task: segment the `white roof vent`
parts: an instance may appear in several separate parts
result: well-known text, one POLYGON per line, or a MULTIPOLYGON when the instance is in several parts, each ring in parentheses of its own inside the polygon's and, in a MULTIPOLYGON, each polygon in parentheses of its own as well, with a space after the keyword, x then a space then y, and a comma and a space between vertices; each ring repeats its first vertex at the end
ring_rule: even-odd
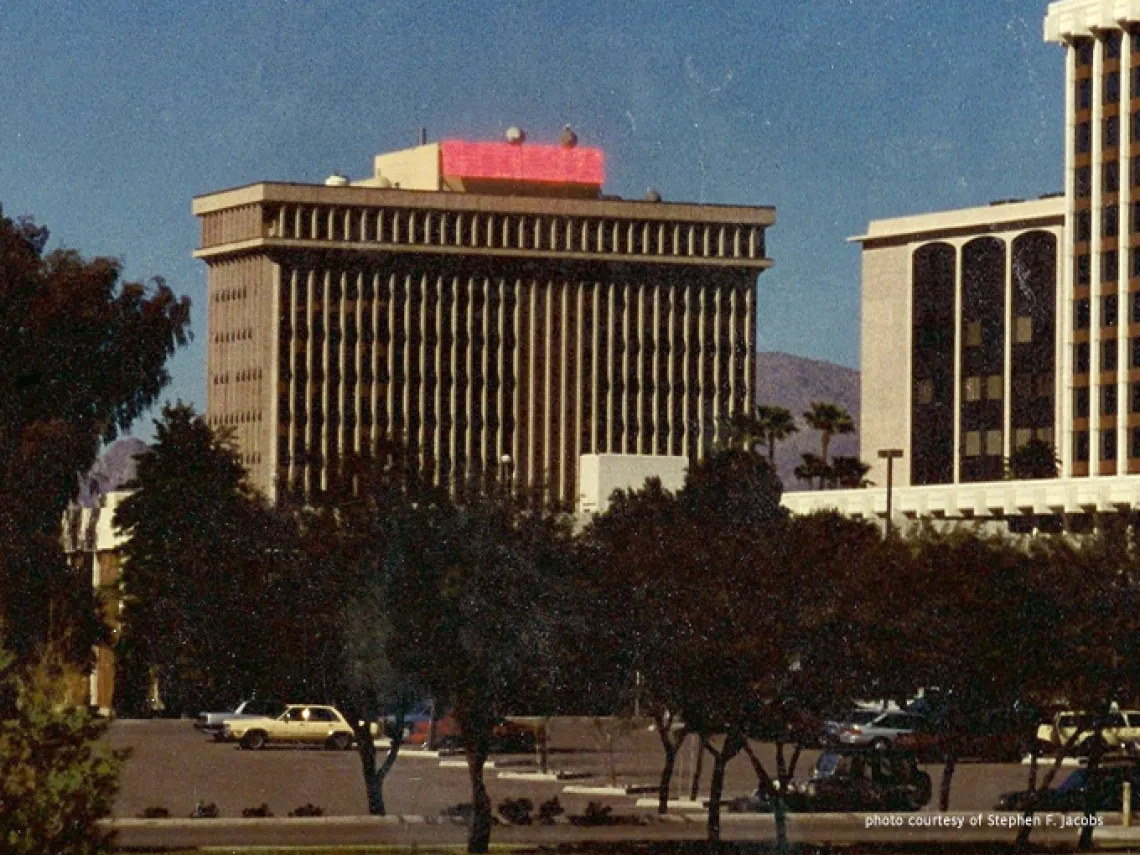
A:
POLYGON ((326 178, 324 182, 325 186, 341 187, 348 186, 349 180, 345 176, 338 173, 334 173, 326 178))

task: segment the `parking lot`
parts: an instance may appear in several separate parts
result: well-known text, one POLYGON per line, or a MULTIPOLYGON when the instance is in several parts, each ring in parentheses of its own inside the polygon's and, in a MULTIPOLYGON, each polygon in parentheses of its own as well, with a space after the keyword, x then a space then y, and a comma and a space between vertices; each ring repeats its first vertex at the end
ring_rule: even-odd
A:
MULTIPOLYGON (((199 802, 216 804, 222 817, 240 817, 243 810, 265 804, 279 818, 305 803, 320 807, 327 816, 363 815, 368 812, 357 751, 337 752, 317 749, 271 748, 249 752, 216 742, 194 730, 189 721, 171 720, 142 721, 124 720, 113 723, 107 738, 111 745, 131 749, 112 814, 117 817, 137 817, 150 807, 166 808, 172 817, 188 816, 199 802)), ((612 774, 620 785, 655 785, 664 759, 657 734, 649 730, 647 720, 631 727, 609 720, 597 725, 591 719, 557 719, 551 721, 550 769, 574 776, 561 782, 507 777, 534 768, 532 755, 495 756, 485 773, 493 805, 507 798, 527 797, 537 804, 558 795, 568 814, 582 813, 589 801, 606 802, 617 812, 635 811, 635 796, 567 793, 565 788, 608 786, 612 774)), ((447 807, 471 800, 466 766, 461 757, 440 759, 415 748, 404 748, 388 778, 384 789, 389 813, 434 816, 447 807)), ((983 810, 992 807, 1002 791, 1024 788, 1029 768, 1021 765, 961 763, 955 774, 952 809, 983 810)), ((740 755, 728 765, 725 798, 749 793, 756 788, 755 777, 746 756, 740 755)), ((694 744, 687 744, 678 758, 673 795, 687 795, 694 768, 694 744)), ((756 750, 769 769, 774 769, 774 747, 757 744, 756 750)), ((818 753, 806 750, 797 770, 807 775, 818 753)), ((699 796, 707 797, 711 764, 706 757, 699 796)), ((942 767, 925 766, 932 779, 936 802, 942 767)))

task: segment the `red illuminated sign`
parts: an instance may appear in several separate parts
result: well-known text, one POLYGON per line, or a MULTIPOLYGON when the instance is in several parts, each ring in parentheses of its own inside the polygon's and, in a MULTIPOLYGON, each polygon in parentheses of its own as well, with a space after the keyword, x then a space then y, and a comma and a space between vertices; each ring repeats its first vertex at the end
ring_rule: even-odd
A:
POLYGON ((595 185, 604 184, 604 155, 600 149, 581 147, 568 148, 560 146, 534 145, 529 144, 517 145, 504 142, 469 142, 449 140, 441 143, 441 171, 444 176, 460 178, 569 183, 595 185))

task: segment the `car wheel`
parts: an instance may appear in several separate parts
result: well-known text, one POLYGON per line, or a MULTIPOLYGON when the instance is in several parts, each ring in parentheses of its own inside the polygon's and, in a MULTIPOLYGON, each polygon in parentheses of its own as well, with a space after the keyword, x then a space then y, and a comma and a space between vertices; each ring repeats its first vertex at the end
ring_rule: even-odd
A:
POLYGON ((241 747, 251 750, 258 750, 263 748, 267 742, 267 738, 265 733, 261 731, 251 731, 245 735, 241 741, 241 747))
POLYGON ((870 744, 871 748, 877 751, 883 751, 888 750, 891 746, 890 740, 882 737, 873 740, 870 744))
POLYGON ((349 734, 342 732, 338 732, 331 735, 326 742, 326 748, 333 750, 344 751, 350 749, 353 740, 349 734))

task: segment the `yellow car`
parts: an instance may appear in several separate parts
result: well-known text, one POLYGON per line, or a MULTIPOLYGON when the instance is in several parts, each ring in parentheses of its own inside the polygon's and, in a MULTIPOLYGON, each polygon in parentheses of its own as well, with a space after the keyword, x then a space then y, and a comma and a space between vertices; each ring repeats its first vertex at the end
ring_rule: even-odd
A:
POLYGON ((222 738, 226 741, 237 741, 242 748, 256 750, 264 747, 268 744, 293 745, 317 745, 336 750, 346 750, 352 747, 355 737, 352 727, 335 707, 323 705, 289 705, 283 713, 275 717, 264 717, 225 721, 222 738))

